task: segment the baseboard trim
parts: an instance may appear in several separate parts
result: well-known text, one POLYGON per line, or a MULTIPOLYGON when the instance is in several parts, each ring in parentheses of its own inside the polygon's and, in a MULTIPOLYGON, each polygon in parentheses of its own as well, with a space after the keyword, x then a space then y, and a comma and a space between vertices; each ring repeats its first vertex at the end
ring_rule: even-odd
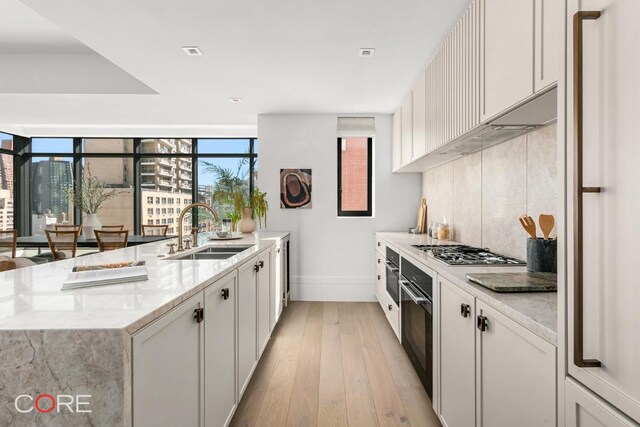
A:
POLYGON ((377 301, 375 293, 375 284, 372 277, 358 277, 312 276, 300 276, 296 277, 292 277, 290 300, 299 301, 337 301, 364 302, 377 301))

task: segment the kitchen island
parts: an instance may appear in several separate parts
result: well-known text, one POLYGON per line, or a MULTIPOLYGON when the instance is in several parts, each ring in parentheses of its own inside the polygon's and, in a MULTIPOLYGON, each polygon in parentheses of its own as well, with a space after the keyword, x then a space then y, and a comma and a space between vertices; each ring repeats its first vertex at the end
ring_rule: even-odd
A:
MULTIPOLYGON (((222 400, 227 404, 225 418, 230 419, 282 309, 283 260, 288 232, 259 232, 239 240, 207 242, 180 255, 201 251, 204 246, 249 246, 246 250, 222 260, 183 260, 167 259, 168 246, 174 239, 0 273, 0 425, 133 425, 135 416, 143 416, 151 426, 155 415, 184 426, 181 410, 172 411, 173 406, 195 405, 194 417, 199 424, 205 417, 205 406, 218 404, 222 400), (65 291, 59 289, 74 266, 123 262, 143 259, 147 265, 149 280, 145 281, 65 291), (218 347, 230 349, 231 355, 221 355, 232 364, 223 366, 233 378, 225 378, 231 395, 218 396, 219 390, 204 378, 207 359, 216 360, 218 347), (134 395, 147 389, 147 397, 156 399, 157 414, 148 414, 149 406, 143 395, 134 403, 134 395), (153 369, 173 369, 165 374, 174 384, 164 390, 162 378, 153 369), (216 330, 227 332, 219 335, 231 341, 214 343, 218 336, 216 330), (205 388, 217 401, 204 401, 205 388), (191 371, 177 372, 183 363, 189 370, 195 359, 195 366, 191 371), (216 317, 216 313, 225 309, 229 319, 216 317), (218 301, 229 301, 229 305, 216 309, 218 301)), ((135 425, 147 425, 140 418, 135 425)))

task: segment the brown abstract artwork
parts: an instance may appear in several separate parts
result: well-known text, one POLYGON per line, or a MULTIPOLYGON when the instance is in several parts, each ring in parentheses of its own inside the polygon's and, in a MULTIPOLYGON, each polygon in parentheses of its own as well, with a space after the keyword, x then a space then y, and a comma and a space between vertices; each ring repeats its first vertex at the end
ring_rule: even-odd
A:
POLYGON ((280 174, 280 206, 284 209, 307 208, 311 208, 312 178, 312 169, 281 169, 280 174))

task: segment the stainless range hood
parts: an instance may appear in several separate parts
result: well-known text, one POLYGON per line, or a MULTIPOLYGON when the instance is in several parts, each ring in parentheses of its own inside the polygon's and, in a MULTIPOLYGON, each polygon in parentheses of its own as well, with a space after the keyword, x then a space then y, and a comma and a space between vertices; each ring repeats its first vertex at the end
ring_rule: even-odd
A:
POLYGON ((461 157, 477 152, 527 133, 536 128, 544 126, 553 122, 557 119, 557 89, 555 88, 526 102, 507 113, 485 124, 481 124, 427 155, 402 168, 397 172, 422 172, 461 157))

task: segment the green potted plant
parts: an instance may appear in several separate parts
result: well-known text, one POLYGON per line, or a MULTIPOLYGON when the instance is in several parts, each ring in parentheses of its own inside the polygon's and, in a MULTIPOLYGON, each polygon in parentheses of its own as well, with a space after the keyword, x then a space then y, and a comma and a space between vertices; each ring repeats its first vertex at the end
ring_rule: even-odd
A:
POLYGON ((88 167, 83 169, 82 177, 80 184, 66 190, 66 193, 71 203, 82 211, 86 215, 83 219, 83 235, 88 238, 93 237, 93 230, 99 230, 102 226, 96 215, 106 202, 123 192, 113 189, 107 190, 97 177, 92 175, 88 167))
POLYGON ((239 232, 246 233, 252 233, 256 228, 256 223, 255 219, 257 219, 260 227, 262 228, 263 220, 266 227, 266 217, 268 208, 268 204, 266 199, 267 193, 261 192, 256 188, 252 196, 248 196, 242 189, 238 189, 232 192, 221 190, 216 191, 213 196, 213 200, 217 202, 230 205, 233 209, 229 216, 239 232))

